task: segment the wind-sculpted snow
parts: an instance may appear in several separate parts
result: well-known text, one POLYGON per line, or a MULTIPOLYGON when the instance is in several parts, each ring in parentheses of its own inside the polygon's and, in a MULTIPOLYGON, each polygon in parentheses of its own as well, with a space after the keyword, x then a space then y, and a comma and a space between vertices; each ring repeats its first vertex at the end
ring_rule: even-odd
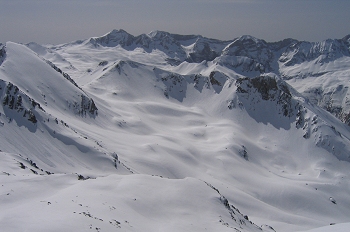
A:
POLYGON ((33 43, 26 46, 10 42, 6 43, 0 66, 1 101, 0 112, 0 205, 6 209, 0 217, 0 228, 15 231, 27 230, 122 231, 303 231, 318 227, 349 222, 350 131, 347 125, 350 108, 348 102, 349 38, 315 43, 301 42, 291 39, 271 43, 249 36, 244 36, 228 41, 215 40, 196 35, 178 35, 160 31, 134 36, 122 30, 115 30, 105 35, 67 44, 43 46, 33 43), (30 110, 35 117, 25 113, 30 110))

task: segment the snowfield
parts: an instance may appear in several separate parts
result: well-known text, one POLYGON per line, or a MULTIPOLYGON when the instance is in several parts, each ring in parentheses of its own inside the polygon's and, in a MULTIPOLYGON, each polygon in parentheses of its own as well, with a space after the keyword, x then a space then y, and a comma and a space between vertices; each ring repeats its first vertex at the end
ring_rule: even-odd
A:
POLYGON ((325 232, 329 231, 336 232, 343 232, 348 231, 350 226, 349 223, 341 223, 343 224, 339 224, 327 226, 319 228, 306 231, 307 232, 325 232))
POLYGON ((0 45, 0 197, 0 226, 2 231, 273 231, 293 232, 348 231, 350 210, 350 144, 348 87, 350 74, 349 57, 350 42, 348 37, 316 43, 301 42, 290 39, 274 43, 268 43, 247 35, 230 41, 220 41, 199 36, 182 36, 158 31, 135 37, 122 30, 115 30, 105 35, 61 45, 18 44, 10 42, 0 45))

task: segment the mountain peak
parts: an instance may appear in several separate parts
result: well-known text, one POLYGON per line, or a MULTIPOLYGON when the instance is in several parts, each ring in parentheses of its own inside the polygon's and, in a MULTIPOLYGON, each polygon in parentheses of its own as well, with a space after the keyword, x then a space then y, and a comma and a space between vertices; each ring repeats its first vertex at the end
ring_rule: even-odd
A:
POLYGON ((255 41, 253 42, 257 43, 261 41, 264 41, 262 40, 250 35, 244 35, 239 37, 235 40, 244 41, 255 41))
POLYGON ((341 39, 344 41, 345 41, 350 44, 350 34, 347 35, 341 39))
POLYGON ((100 37, 94 37, 90 39, 90 42, 99 44, 100 45, 108 47, 112 47, 116 46, 120 44, 123 47, 131 45, 133 41, 134 37, 134 36, 126 32, 125 30, 121 29, 119 30, 115 29, 110 32, 100 37))
POLYGON ((170 36, 170 33, 164 31, 154 30, 147 34, 150 38, 163 38, 167 36, 170 36))
POLYGON ((122 29, 113 29, 113 30, 106 34, 105 36, 108 35, 112 36, 123 35, 130 35, 129 33, 122 29))

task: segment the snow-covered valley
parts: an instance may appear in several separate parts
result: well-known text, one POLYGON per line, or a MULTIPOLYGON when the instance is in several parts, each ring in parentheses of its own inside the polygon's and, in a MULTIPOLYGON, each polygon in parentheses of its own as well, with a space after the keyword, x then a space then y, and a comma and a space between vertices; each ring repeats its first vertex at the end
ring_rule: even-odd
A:
POLYGON ((3 231, 271 231, 345 231, 349 229, 350 201, 350 144, 348 88, 350 77, 349 37, 317 43, 301 42, 289 39, 271 44, 247 35, 227 42, 196 36, 181 36, 158 31, 135 37, 122 30, 115 30, 103 36, 60 45, 19 44, 8 42, 0 46, 0 90, 2 103, 0 109, 0 181, 0 203, 3 210, 0 214, 0 225, 3 231))

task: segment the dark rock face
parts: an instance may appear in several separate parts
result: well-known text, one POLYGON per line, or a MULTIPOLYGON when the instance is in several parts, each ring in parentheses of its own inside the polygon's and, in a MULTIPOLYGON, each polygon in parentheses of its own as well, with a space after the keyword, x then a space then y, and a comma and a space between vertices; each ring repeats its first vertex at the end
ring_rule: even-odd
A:
POLYGON ((300 107, 299 103, 295 100, 294 100, 287 84, 282 80, 274 78, 276 77, 264 76, 261 76, 253 78, 241 78, 236 81, 238 99, 238 103, 232 102, 234 101, 229 102, 229 108, 234 108, 235 104, 245 108, 250 115, 258 121, 261 120, 265 123, 270 123, 276 127, 290 127, 291 123, 295 121, 297 116, 297 112, 300 107), (273 117, 277 120, 272 120, 273 117))
POLYGON ((220 55, 211 48, 209 43, 205 42, 197 42, 194 47, 194 48, 193 52, 188 55, 191 56, 187 59, 185 60, 189 62, 199 63, 205 60, 207 61, 211 61, 213 60, 220 55))
POLYGON ((260 77, 252 78, 242 78, 238 79, 236 83, 237 87, 237 92, 240 93, 247 93, 254 89, 259 93, 261 94, 261 98, 264 100, 274 100, 278 99, 281 94, 285 94, 290 97, 290 92, 288 88, 284 82, 278 84, 275 78, 267 76, 258 76, 260 77))
POLYGON ((5 81, 1 80, 0 81, 0 95, 2 100, 2 104, 4 108, 6 107, 12 114, 20 116, 26 119, 34 124, 37 123, 37 119, 34 113, 36 107, 40 109, 40 110, 44 112, 43 108, 41 108, 40 104, 19 90, 19 88, 11 83, 6 83, 5 81))
POLYGON ((257 90, 261 95, 263 100, 267 100, 272 99, 275 97, 275 94, 278 89, 276 80, 272 78, 260 77, 255 78, 251 79, 251 83, 253 87, 257 89, 257 90))
POLYGON ((273 71, 276 61, 274 57, 274 51, 272 46, 264 41, 265 40, 260 40, 250 36, 243 36, 233 41, 233 42, 228 46, 223 50, 222 55, 224 56, 235 57, 239 58, 234 62, 230 64, 235 68, 242 67, 242 72, 247 72, 256 71, 260 73, 264 73, 273 71))
POLYGON ((64 78, 71 82, 72 84, 80 89, 81 89, 76 83, 68 74, 64 72, 54 64, 51 62, 47 60, 45 60, 47 64, 48 64, 54 69, 58 72, 62 74, 64 78))
POLYGON ((93 100, 93 99, 88 97, 88 96, 81 94, 80 97, 80 102, 74 102, 72 105, 74 112, 82 116, 86 116, 88 114, 93 117, 97 116, 98 112, 98 109, 93 100))
POLYGON ((0 66, 2 64, 6 56, 6 54, 5 45, 2 45, 0 42, 0 66))
POLYGON ((171 97, 176 99, 181 102, 183 101, 183 100, 186 96, 186 91, 187 83, 184 77, 178 74, 173 73, 169 73, 169 74, 160 78, 160 79, 164 84, 166 87, 165 91, 164 89, 164 94, 167 98, 171 97))
POLYGON ((97 114, 98 109, 97 108, 92 98, 88 98, 87 96, 81 95, 81 102, 80 113, 85 114, 87 112, 93 115, 97 114))
POLYGON ((293 113, 293 108, 291 107, 292 103, 292 96, 289 90, 287 85, 283 82, 279 83, 277 83, 276 79, 268 77, 257 77, 259 78, 255 78, 251 79, 252 86, 260 93, 263 100, 271 100, 275 101, 282 106, 284 116, 289 117, 294 114, 293 113))

